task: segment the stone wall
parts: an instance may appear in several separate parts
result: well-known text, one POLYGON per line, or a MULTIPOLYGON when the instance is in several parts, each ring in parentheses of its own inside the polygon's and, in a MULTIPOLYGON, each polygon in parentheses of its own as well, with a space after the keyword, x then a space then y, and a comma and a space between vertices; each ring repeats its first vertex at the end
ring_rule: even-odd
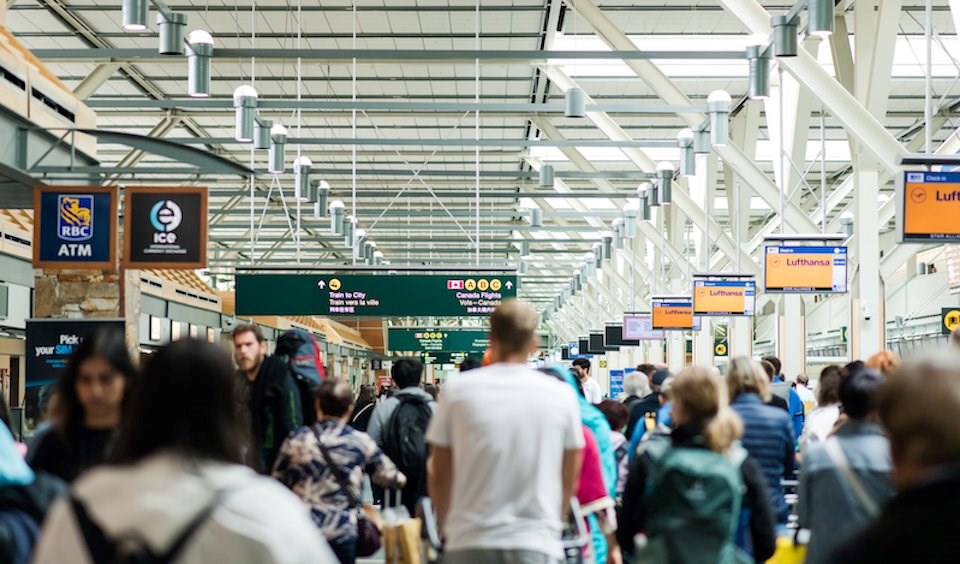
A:
POLYGON ((35 318, 121 318, 125 315, 121 310, 121 279, 119 274, 115 272, 80 270, 38 270, 35 280, 35 318))

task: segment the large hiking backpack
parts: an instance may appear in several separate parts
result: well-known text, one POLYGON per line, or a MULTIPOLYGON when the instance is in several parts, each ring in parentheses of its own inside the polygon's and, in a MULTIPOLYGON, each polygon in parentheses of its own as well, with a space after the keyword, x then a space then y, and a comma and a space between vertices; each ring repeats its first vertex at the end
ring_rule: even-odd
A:
POLYGON ((726 456, 703 448, 673 447, 668 437, 652 439, 644 445, 643 452, 650 460, 649 471, 645 493, 646 505, 650 510, 646 529, 647 545, 639 551, 639 563, 674 564, 699 564, 704 563, 731 564, 750 560, 733 544, 740 517, 741 501, 745 490, 740 469, 742 449, 737 449, 734 455, 726 456))
POLYGON ((282 334, 278 338, 274 355, 285 357, 291 374, 296 382, 300 395, 304 424, 310 425, 316 422, 314 402, 314 396, 317 389, 326 378, 325 370, 319 345, 313 335, 303 329, 290 329, 282 334))
POLYGON ((412 394, 397 394, 396 398, 399 402, 384 428, 383 437, 383 450, 406 476, 423 476, 425 472, 428 449, 425 435, 433 413, 429 403, 426 399, 412 394))

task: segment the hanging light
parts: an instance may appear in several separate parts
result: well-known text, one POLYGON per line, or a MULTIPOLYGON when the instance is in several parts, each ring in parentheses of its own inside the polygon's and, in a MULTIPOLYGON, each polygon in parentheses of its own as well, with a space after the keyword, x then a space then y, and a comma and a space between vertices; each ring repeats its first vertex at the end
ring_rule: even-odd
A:
POLYGON ((724 146, 728 143, 729 135, 729 118, 732 100, 729 94, 722 90, 715 90, 708 97, 708 112, 710 116, 710 138, 713 145, 720 146, 724 146))
POLYGON ((709 154, 712 148, 710 141, 710 129, 708 124, 701 124, 694 129, 694 154, 709 154))
POLYGON ((358 248, 362 248, 362 245, 366 243, 367 238, 367 234, 366 230, 362 229, 355 229, 355 246, 358 248))
POLYGON ((659 190, 659 182, 645 182, 640 184, 639 190, 647 194, 649 202, 652 207, 656 207, 660 205, 659 190))
POLYGON ((641 212, 641 216, 644 221, 652 221, 652 207, 650 199, 650 194, 649 190, 643 189, 638 190, 640 198, 641 212))
POLYGON ((768 99, 770 94, 770 58, 765 46, 759 45, 749 45, 746 50, 746 55, 749 67, 749 97, 755 100, 768 99))
POLYGON ((659 180, 659 203, 662 205, 668 205, 672 203, 672 184, 675 171, 673 164, 669 162, 660 162, 657 167, 657 172, 659 180))
POLYGON ((143 31, 147 29, 147 24, 149 12, 149 5, 148 0, 123 0, 122 5, 122 26, 125 31, 143 31))
POLYGON ((598 269, 602 268, 603 254, 603 242, 598 242, 593 245, 593 252, 595 264, 595 268, 598 269))
POLYGON ((380 251, 378 250, 373 253, 373 264, 377 266, 381 265, 383 264, 384 254, 380 251))
POLYGON ((187 17, 184 13, 159 11, 156 20, 159 30, 159 53, 163 55, 182 55, 184 52, 184 37, 187 21, 187 17))
POLYGON ((807 4, 808 18, 808 32, 810 36, 824 37, 828 37, 833 34, 834 24, 834 15, 835 5, 834 0, 809 0, 807 4))
POLYGON ((363 247, 364 255, 363 253, 363 258, 368 262, 372 261, 373 255, 377 248, 377 244, 373 241, 366 241, 363 247))
POLYGON ((543 226, 543 210, 538 207, 529 207, 530 215, 530 223, 531 227, 536 227, 538 228, 543 226))
POLYGON ((330 203, 329 208, 331 223, 331 233, 338 236, 343 235, 344 231, 345 215, 345 206, 343 202, 339 200, 335 200, 330 203))
POLYGON ((310 199, 309 178, 312 166, 312 161, 307 156, 301 155, 294 160, 293 166, 295 178, 295 198, 299 201, 315 201, 310 199))
POLYGON ((694 141, 695 137, 693 131, 688 128, 684 128, 678 134, 677 139, 681 154, 680 157, 680 174, 685 177, 694 176, 696 173, 696 165, 694 149, 694 141))
POLYGON ((798 27, 795 20, 791 20, 785 15, 772 16, 772 25, 774 33, 774 55, 777 57, 796 57, 798 54, 798 27))
POLYGON ((517 270, 518 275, 526 275, 528 270, 528 265, 526 261, 521 260, 518 264, 518 272, 517 270))
POLYGON ((521 240, 519 245, 520 257, 528 257, 532 256, 531 254, 530 245, 529 241, 525 240, 521 240))
POLYGON ((204 98, 210 96, 211 62, 214 50, 214 42, 210 33, 202 30, 193 30, 187 37, 188 79, 188 93, 190 97, 204 98))
POLYGON ((588 278, 592 277, 592 276, 596 270, 596 258, 593 252, 587 252, 583 258, 583 267, 587 277, 588 278))
POLYGON ((614 249, 621 250, 625 247, 624 222, 622 218, 617 218, 612 221, 611 227, 614 236, 613 241, 614 249))
POLYGON ((258 97, 256 90, 252 86, 246 85, 241 85, 234 90, 233 97, 233 106, 235 110, 235 140, 244 143, 254 141, 254 126, 258 97))
POLYGON ((586 104, 586 94, 581 88, 570 88, 565 93, 565 107, 564 116, 570 118, 583 118, 586 114, 585 108, 586 104))
POLYGON ((273 120, 268 120, 255 116, 254 147, 256 149, 269 149, 270 145, 270 131, 273 125, 273 120))
POLYGON ((613 244, 614 234, 610 231, 605 231, 601 233, 602 247, 602 256, 603 260, 607 260, 611 258, 613 253, 613 244))
POLYGON ((637 222, 639 214, 639 203, 631 202, 624 207, 623 213, 624 215, 623 221, 624 229, 624 235, 626 238, 633 239, 637 233, 637 222))
POLYGON ((356 228, 356 219, 351 215, 346 215, 344 222, 343 236, 344 238, 344 245, 349 248, 357 248, 355 245, 354 235, 356 228))
POLYGON ((539 186, 545 188, 552 188, 554 185, 554 171, 553 166, 548 164, 543 164, 539 172, 539 186))
POLYGON ((855 221, 854 214, 850 212, 843 212, 840 217, 840 223, 844 232, 849 236, 852 236, 854 232, 854 223, 855 221))
POLYGON ((285 170, 285 147, 287 140, 287 129, 280 123, 272 125, 270 132, 270 138, 271 142, 269 147, 268 172, 275 174, 282 174, 285 170))
POLYGON ((324 180, 314 179, 310 181, 310 193, 308 197, 309 201, 313 201, 317 203, 317 209, 323 211, 324 215, 328 208, 328 199, 330 192, 330 185, 324 180))

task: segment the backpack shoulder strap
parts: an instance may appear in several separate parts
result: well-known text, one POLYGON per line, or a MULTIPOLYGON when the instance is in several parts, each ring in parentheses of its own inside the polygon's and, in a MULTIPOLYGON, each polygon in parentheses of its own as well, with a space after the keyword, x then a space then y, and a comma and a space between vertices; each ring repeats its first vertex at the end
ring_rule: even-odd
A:
MULTIPOLYGON (((93 522, 84 504, 77 498, 71 495, 70 502, 92 561, 98 563, 108 563, 115 562, 118 555, 118 543, 108 538, 100 526, 93 522)), ((212 514, 221 503, 223 496, 223 492, 218 490, 214 494, 213 498, 197 515, 186 524, 167 550, 158 556, 154 556, 147 546, 141 544, 139 548, 140 552, 148 557, 149 561, 164 564, 171 563, 189 542, 200 527, 212 514)))
POLYGON ((838 471, 852 492, 868 515, 872 518, 877 516, 880 512, 880 509, 875 501, 866 490, 861 481, 851 466, 837 438, 834 436, 827 439, 824 443, 825 451, 837 467, 838 471))
POLYGON ((103 531, 90 517, 85 505, 75 495, 71 495, 69 500, 83 538, 92 561, 99 563, 108 563, 114 561, 116 553, 116 544, 107 538, 103 531))
POLYGON ((175 560, 178 555, 188 544, 195 534, 201 527, 201 525, 209 519, 222 502, 224 495, 224 491, 216 490, 211 500, 182 530, 170 546, 157 560, 159 563, 169 563, 175 560))

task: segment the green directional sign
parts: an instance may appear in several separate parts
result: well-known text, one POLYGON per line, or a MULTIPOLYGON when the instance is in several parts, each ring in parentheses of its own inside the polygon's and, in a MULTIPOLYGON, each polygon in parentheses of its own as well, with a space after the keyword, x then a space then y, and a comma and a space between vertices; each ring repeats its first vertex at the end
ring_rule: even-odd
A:
POLYGON ((440 352, 436 353, 423 353, 420 357, 421 361, 426 365, 439 364, 461 364, 466 356, 479 356, 483 353, 471 353, 455 352, 451 353, 447 352, 440 352))
POLYGON ((412 329, 390 328, 388 332, 387 349, 392 351, 458 352, 473 351, 482 351, 489 347, 488 332, 480 330, 434 329, 412 329))
POLYGON ((405 275, 275 274, 236 274, 236 314, 244 316, 269 315, 299 315, 381 317, 412 316, 487 316, 505 299, 516 297, 516 277, 503 275, 405 275))

